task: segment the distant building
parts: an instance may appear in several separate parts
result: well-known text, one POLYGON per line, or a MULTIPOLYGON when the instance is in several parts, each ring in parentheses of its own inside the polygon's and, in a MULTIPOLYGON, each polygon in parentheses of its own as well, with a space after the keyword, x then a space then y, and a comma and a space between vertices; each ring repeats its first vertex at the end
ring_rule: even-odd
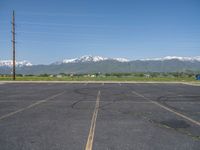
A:
POLYGON ((71 72, 70 77, 73 77, 75 75, 72 73, 71 72))
POLYGON ((89 77, 93 77, 92 78, 96 77, 96 75, 92 75, 89 77))
POLYGON ((197 74, 196 76, 196 80, 200 80, 200 74, 197 74))
POLYGON ((152 77, 148 74, 145 74, 143 75, 147 78, 148 78, 152 77))
POLYGON ((56 75, 57 78, 62 78, 62 75, 56 75))

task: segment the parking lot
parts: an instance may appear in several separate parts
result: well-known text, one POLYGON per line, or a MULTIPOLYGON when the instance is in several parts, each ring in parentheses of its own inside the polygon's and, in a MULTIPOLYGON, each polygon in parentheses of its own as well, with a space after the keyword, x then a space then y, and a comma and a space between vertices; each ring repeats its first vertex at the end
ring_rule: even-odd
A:
POLYGON ((63 149, 79 150, 83 149, 88 150, 94 149, 95 150, 199 150, 200 144, 200 86, 196 86, 171 83, 172 84, 156 83, 84 83, 6 83, 0 84, 0 150, 65 150, 63 149))

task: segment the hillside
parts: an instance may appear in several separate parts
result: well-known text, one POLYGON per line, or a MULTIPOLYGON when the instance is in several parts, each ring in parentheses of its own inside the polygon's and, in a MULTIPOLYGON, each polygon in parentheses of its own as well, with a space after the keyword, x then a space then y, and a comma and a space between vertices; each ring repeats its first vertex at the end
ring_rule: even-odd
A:
MULTIPOLYGON (((126 59, 120 58, 121 59, 111 58, 106 58, 94 56, 95 57, 89 56, 84 56, 82 57, 68 60, 66 59, 62 61, 53 63, 48 65, 18 65, 16 70, 18 74, 42 74, 47 73, 47 74, 70 73, 94 73, 99 72, 103 73, 124 72, 184 72, 188 70, 193 71, 200 71, 200 62, 199 57, 192 58, 174 57, 167 57, 158 59, 154 59, 136 60, 130 61, 126 59)), ((10 74, 12 70, 10 66, 0 66, 0 74, 10 74)))

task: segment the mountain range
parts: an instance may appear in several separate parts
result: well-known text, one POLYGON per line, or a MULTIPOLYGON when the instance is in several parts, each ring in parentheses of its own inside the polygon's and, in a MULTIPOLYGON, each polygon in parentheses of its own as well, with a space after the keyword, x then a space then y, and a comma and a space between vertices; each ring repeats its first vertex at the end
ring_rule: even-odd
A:
POLYGON ((73 63, 77 63, 92 62, 98 62, 107 60, 111 60, 121 62, 129 62, 129 60, 124 58, 112 58, 97 56, 86 55, 78 58, 68 59, 64 59, 64 60, 53 63, 54 64, 60 64, 73 63))
MULTIPOLYGON (((12 67, 13 63, 13 61, 11 60, 0 60, 0 67, 12 67)), ((24 60, 22 61, 16 61, 16 67, 33 66, 31 65, 33 64, 28 61, 24 60)))
MULTIPOLYGON (((60 61, 54 62, 48 65, 34 65, 30 62, 26 61, 16 61, 16 69, 18 74, 42 74, 46 73, 50 74, 67 73, 94 73, 99 72, 103 73, 122 72, 184 72, 190 70, 190 71, 199 72, 200 70, 200 56, 192 57, 185 57, 169 56, 161 58, 144 59, 136 60, 130 60, 123 58, 112 58, 97 56, 86 56, 88 55, 77 58, 69 59, 65 59, 60 61)), ((12 60, 0 60, 0 74, 11 74, 12 60)))

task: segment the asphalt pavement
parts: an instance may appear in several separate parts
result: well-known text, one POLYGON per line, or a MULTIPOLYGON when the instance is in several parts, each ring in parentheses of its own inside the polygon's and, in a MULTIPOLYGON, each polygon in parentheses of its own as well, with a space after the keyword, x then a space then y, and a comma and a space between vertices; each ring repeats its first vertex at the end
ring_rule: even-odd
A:
POLYGON ((200 144, 200 86, 196 86, 180 84, 144 83, 89 83, 10 83, 0 84, 0 150, 80 150, 150 150, 199 150, 200 144))

